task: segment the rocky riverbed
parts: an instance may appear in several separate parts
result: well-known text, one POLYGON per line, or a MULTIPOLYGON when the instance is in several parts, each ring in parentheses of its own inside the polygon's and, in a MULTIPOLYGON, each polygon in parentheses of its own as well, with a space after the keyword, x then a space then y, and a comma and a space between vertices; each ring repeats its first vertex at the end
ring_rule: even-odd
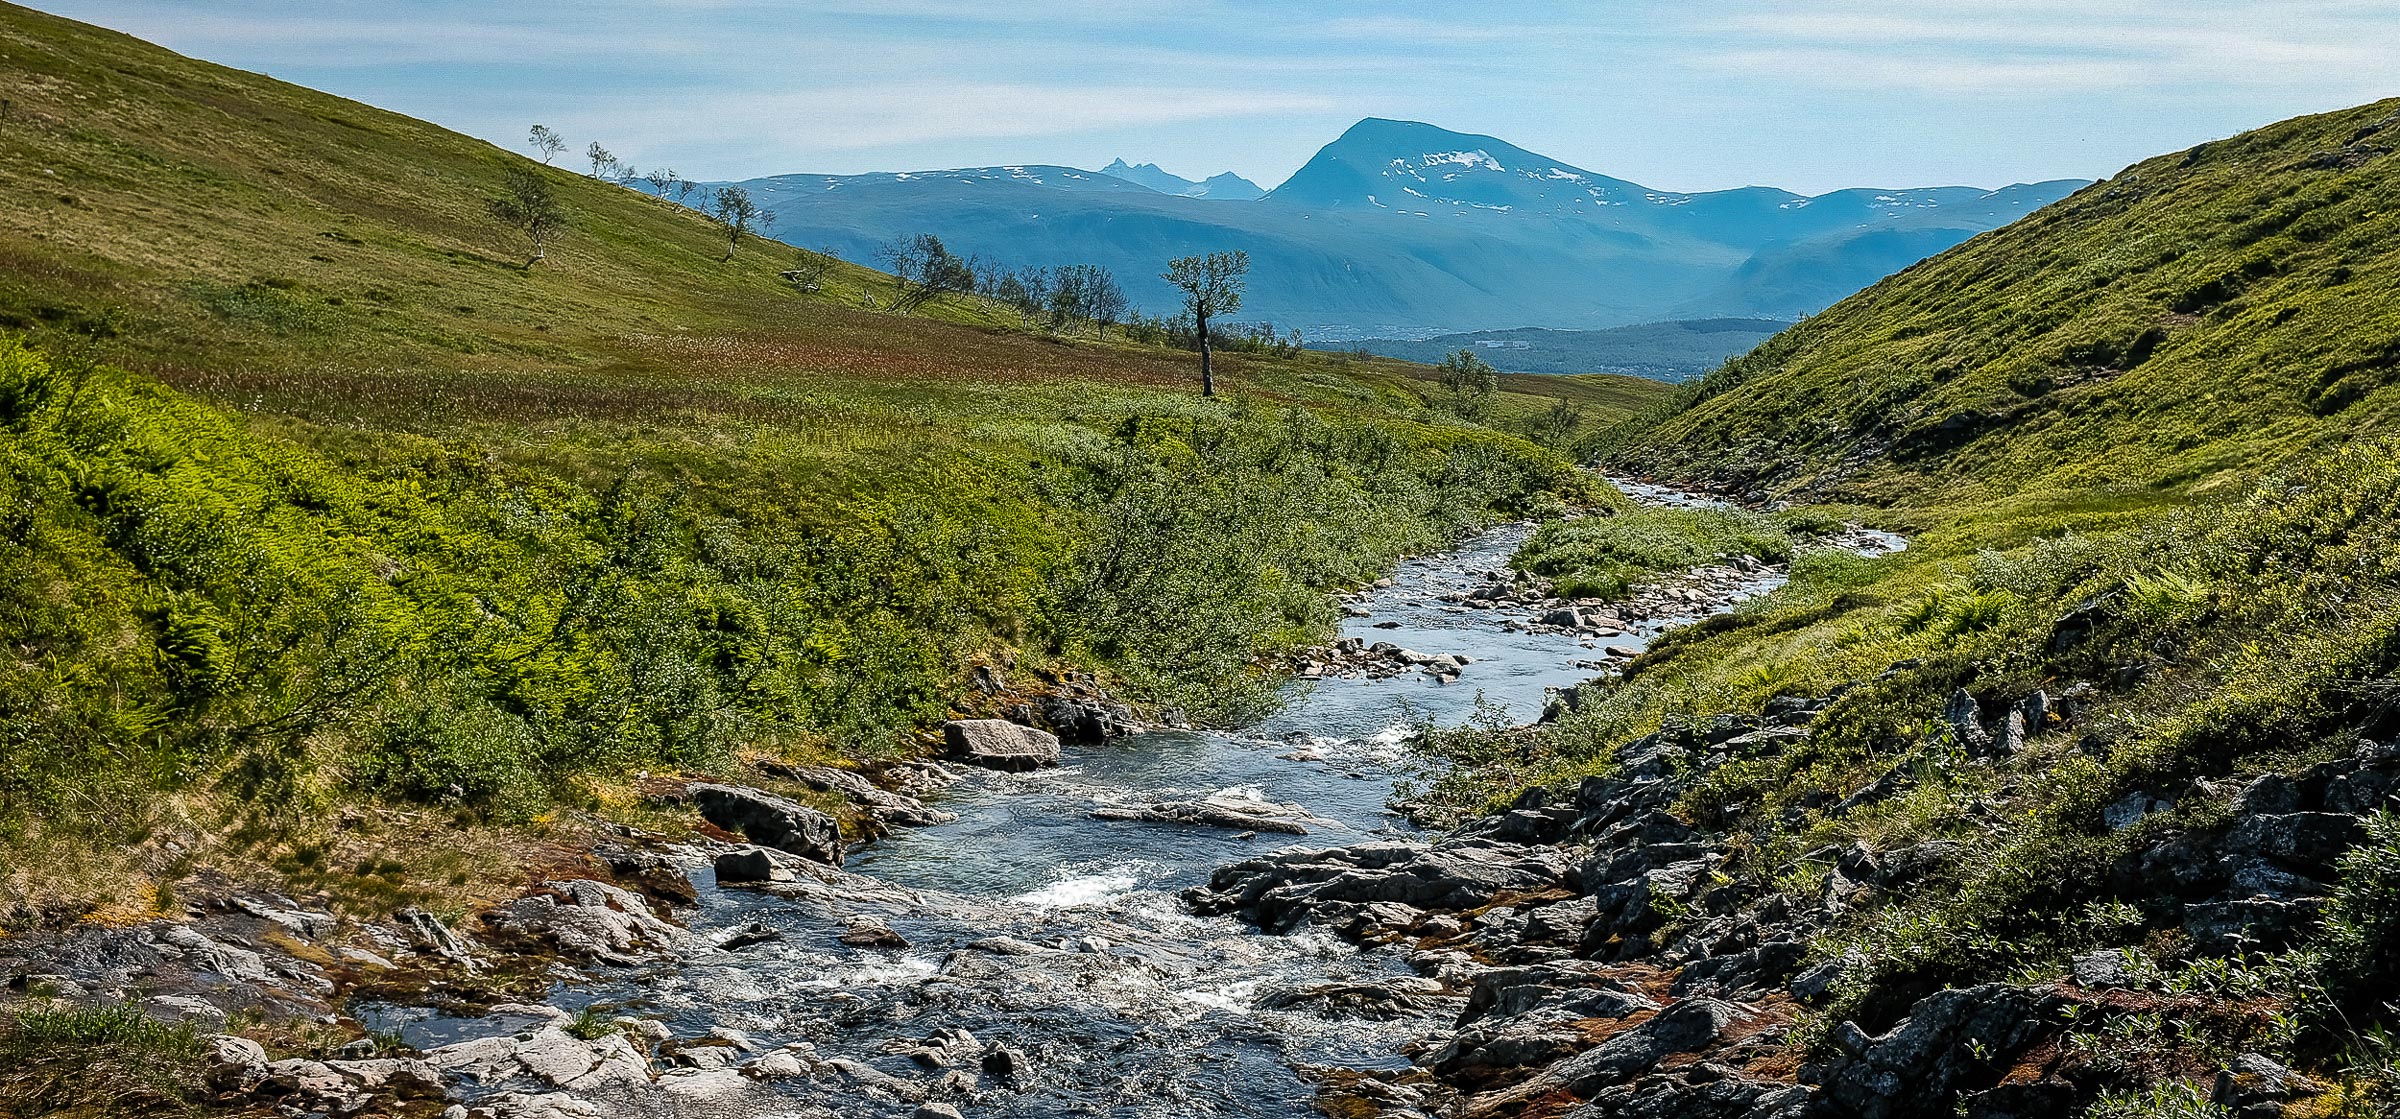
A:
MULTIPOLYGON (((1756 564, 1701 570, 1618 604, 1560 602, 1503 576, 1522 525, 1404 568, 1355 600, 1343 636, 1277 716, 1238 735, 1130 727, 1131 713, 1091 696, 947 731, 948 758, 865 781, 843 770, 777 772, 793 789, 854 799, 884 837, 861 845, 799 799, 739 786, 696 784, 660 794, 724 841, 625 833, 596 854, 604 877, 542 876, 523 897, 481 913, 345 921, 286 898, 194 890, 190 920, 0 943, 0 964, 23 995, 74 1000, 135 999, 162 1017, 364 1028, 367 1036, 318 1058, 276 1060, 247 1040, 219 1039, 216 1085, 227 1100, 293 1115, 606 1116, 1301 1116, 1333 1101, 1357 1114, 1509 1114, 1540 1100, 1590 1100, 1591 1114, 1780 1114, 1888 1074, 1931 1075, 1899 1049, 1924 1039, 1860 1038, 1856 1059, 1810 1081, 1761 1063, 1801 1005, 1833 976, 1800 966, 1810 912, 1710 894, 1710 842, 1663 811, 1694 775, 1804 736, 1812 706, 1635 744, 1609 780, 1529 793, 1513 808, 1438 837, 1415 833, 1389 806, 1411 726, 1464 719, 1480 699, 1529 719, 1596 669, 1637 654, 1652 633, 1772 588, 1782 572, 1756 564), (1661 900, 1699 907, 1701 925, 1660 929, 1661 900)), ((1842 857, 1827 873, 1826 907, 1905 869, 1905 860, 1842 857)), ((1864 535, 1845 545, 1878 551, 1898 542, 1864 535)))

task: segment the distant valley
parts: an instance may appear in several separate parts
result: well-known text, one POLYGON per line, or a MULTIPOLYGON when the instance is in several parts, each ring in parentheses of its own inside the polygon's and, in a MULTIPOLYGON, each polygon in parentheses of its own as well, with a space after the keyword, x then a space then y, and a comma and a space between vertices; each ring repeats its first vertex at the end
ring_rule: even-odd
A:
POLYGON ((1665 320, 1734 317, 1791 320, 1817 311, 1895 271, 2032 212, 2084 185, 2076 180, 1984 188, 1854 189, 1811 197, 1763 187, 1690 194, 1661 191, 1580 169, 1497 140, 1411 122, 1371 119, 1356 124, 1275 189, 1250 199, 1254 185, 1229 174, 1198 182, 1120 160, 1103 171, 1036 165, 856 175, 780 175, 741 182, 761 206, 777 212, 776 237, 868 264, 895 237, 931 231, 956 250, 1015 265, 1101 264, 1118 273, 1136 304, 1155 314, 1174 304, 1157 272, 1170 257, 1221 249, 1245 249, 1255 264, 1242 318, 1300 328, 1313 342, 1343 342, 1522 326, 1593 329, 1665 320))
POLYGON ((1354 350, 1432 364, 1459 350, 1468 349, 1502 372, 1550 374, 1617 373, 1673 382, 1695 379, 1792 325, 1775 319, 1722 318, 1660 322, 1590 331, 1526 328, 1445 334, 1422 339, 1368 339, 1322 348, 1354 350))

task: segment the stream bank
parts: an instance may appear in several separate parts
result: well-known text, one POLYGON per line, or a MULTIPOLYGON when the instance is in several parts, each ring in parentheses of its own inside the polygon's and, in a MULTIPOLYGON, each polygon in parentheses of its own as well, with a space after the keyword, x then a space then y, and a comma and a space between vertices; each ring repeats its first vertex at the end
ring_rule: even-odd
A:
POLYGON ((1329 1097, 1388 1112, 1441 1111, 1457 1101, 1454 1073, 1496 1068, 1474 1025, 1522 1060, 1570 1043, 1549 1036, 1528 1045, 1490 1020, 1551 1022, 1560 1007, 1491 988, 1511 968, 1566 959, 1574 946, 1555 943, 1568 920, 1588 917, 1579 884, 1590 875, 1558 843, 1594 834, 1566 792, 1439 839, 1416 833, 1388 804, 1409 763, 1406 736, 1416 725, 1453 725, 1487 702, 1530 720, 1558 693, 1637 653, 1652 633, 1772 588, 1775 567, 1702 569, 1626 604, 1570 604, 1492 592, 1528 526, 1510 526, 1437 557, 1411 561, 1350 604, 1341 647, 1389 649, 1371 664, 1339 665, 1330 654, 1269 720, 1236 734, 1157 729, 1098 745, 1067 746, 1058 767, 1016 773, 974 769, 934 800, 946 819, 906 828, 849 853, 844 867, 746 852, 736 845, 671 847, 645 856, 630 842, 616 884, 561 880, 456 931, 419 913, 388 928, 341 926, 284 899, 221 898, 194 925, 93 931, 70 951, 19 951, 7 961, 26 988, 72 995, 139 998, 213 1026, 227 1009, 329 1020, 348 1015, 382 1039, 340 1060, 273 1062, 225 1042, 220 1077, 227 1092, 278 1104, 287 1113, 458 1110, 461 1115, 1309 1116, 1329 1097), (508 966, 493 945, 534 944, 569 961, 511 977, 511 1002, 454 973, 508 966), (721 881, 719 869, 756 861, 781 882, 721 881), (1203 809, 1290 828, 1186 823, 1203 809), (336 990, 410 991, 418 997, 334 998, 336 990), (681 878, 647 897, 621 886, 681 878))

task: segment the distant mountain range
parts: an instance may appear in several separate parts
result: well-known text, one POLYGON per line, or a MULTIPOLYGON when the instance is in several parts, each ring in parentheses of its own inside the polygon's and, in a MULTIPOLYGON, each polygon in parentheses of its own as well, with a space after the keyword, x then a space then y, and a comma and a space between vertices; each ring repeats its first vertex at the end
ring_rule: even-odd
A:
POLYGON ((1128 165, 1121 157, 1099 172, 1140 185, 1163 194, 1185 197, 1235 201, 1253 201, 1268 193, 1256 184, 1231 172, 1222 173, 1201 181, 1188 180, 1164 171, 1155 164, 1128 165))
POLYGON ((1792 325, 1782 321, 1740 318, 1659 322, 1589 331, 1529 328, 1457 333, 1422 339, 1369 339, 1317 348, 1352 350, 1434 364, 1464 348, 1503 372, 1555 374, 1618 373, 1677 383, 1699 377, 1792 325))
POLYGON ((936 232, 955 250, 1017 264, 1097 263, 1115 270, 1138 306, 1163 313, 1175 299, 1157 275, 1169 257, 1221 249, 1246 249, 1254 265, 1242 318, 1297 327, 1321 342, 1530 325, 1586 329, 1671 319, 1726 317, 1791 319, 1810 314, 1900 268, 2032 212, 2084 184, 2064 180, 1987 190, 1967 187, 1842 191, 1811 197, 1765 187, 1690 194, 1659 191, 1573 167, 1497 140, 1410 122, 1370 119, 1355 125, 1277 188, 1253 200, 1235 201, 1245 182, 1223 175, 1198 183, 1120 160, 1101 172, 1037 165, 843 176, 781 175, 740 183, 780 217, 775 236, 872 264, 880 246, 908 233, 936 232))

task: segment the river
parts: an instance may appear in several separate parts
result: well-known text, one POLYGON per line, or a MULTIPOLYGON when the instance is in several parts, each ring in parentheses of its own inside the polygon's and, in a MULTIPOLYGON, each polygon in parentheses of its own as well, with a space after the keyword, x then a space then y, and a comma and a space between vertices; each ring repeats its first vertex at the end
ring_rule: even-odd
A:
MULTIPOLYGON (((1454 683, 1420 670, 1387 677, 1294 682, 1280 712, 1238 733, 1156 730, 1069 752, 1059 768, 1021 774, 978 771, 935 802, 957 820, 896 834, 853 851, 847 869, 904 888, 907 896, 812 902, 717 886, 706 862, 692 867, 701 903, 685 917, 696 945, 671 960, 624 972, 564 973, 549 994, 553 1007, 659 1020, 683 1039, 728 1027, 762 1048, 805 1044, 812 1062, 853 1062, 849 1075, 759 1084, 735 1106, 713 1100, 706 1115, 912 1116, 926 1090, 972 1116, 1256 1117, 1313 1115, 1314 1078, 1330 1069, 1406 1067, 1410 1046, 1445 1029, 1458 1004, 1437 994, 1385 1021, 1326 1012, 1295 996, 1336 983, 1425 988, 1397 950, 1360 950, 1323 933, 1269 938, 1229 919, 1193 917, 1176 897, 1218 866, 1283 846, 1338 846, 1411 833, 1387 804, 1412 763, 1404 744, 1412 726, 1461 723, 1483 701, 1525 722, 1539 713, 1548 693, 1593 677, 1600 655, 1595 639, 1533 627, 1527 612, 1446 603, 1501 571, 1530 528, 1518 524, 1484 534, 1443 555, 1404 562, 1386 585, 1357 596, 1344 635, 1470 659, 1454 683), (1128 798, 1216 794, 1297 803, 1315 818, 1308 835, 1245 834, 1193 825, 1093 820, 1091 809, 1128 798), (942 1067, 906 1052, 951 1029, 1022 1052, 1031 1071, 1011 1084, 941 1085, 942 1067), (876 918, 908 942, 905 948, 849 947, 838 939, 857 916, 876 918), (764 922, 782 936, 728 952, 708 945, 749 922, 764 922)), ((357 1005, 360 1018, 425 1048, 508 1026, 506 1018, 457 1019, 421 1009, 357 1005)), ((1663 622, 1605 643, 1639 647, 1663 622)), ((1760 594, 1781 578, 1770 568, 1742 589, 1760 594)))

